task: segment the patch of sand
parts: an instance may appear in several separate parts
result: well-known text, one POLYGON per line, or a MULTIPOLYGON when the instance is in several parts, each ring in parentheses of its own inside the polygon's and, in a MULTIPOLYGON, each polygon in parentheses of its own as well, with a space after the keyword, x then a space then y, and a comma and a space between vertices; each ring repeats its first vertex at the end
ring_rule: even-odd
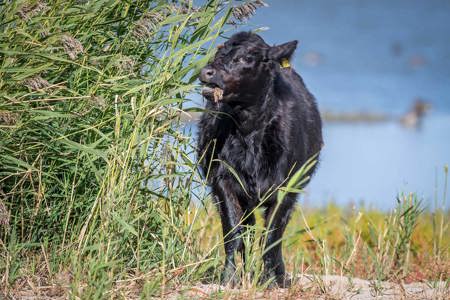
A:
POLYGON ((415 283, 405 284, 399 283, 370 281, 361 279, 335 275, 323 276, 317 276, 303 275, 298 277, 296 283, 289 289, 276 288, 263 291, 232 288, 227 288, 223 286, 215 284, 199 284, 192 287, 181 289, 165 295, 169 299, 214 299, 218 298, 233 299, 328 299, 349 299, 353 300, 374 299, 384 300, 399 299, 431 299, 436 300, 440 299, 445 300, 450 299, 450 290, 448 282, 420 283, 415 283))

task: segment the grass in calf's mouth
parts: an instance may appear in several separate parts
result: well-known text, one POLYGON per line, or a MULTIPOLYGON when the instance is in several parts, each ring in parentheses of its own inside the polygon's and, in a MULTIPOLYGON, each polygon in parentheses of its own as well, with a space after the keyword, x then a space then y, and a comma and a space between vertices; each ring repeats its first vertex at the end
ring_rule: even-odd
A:
POLYGON ((217 87, 215 87, 213 91, 214 101, 215 102, 217 103, 218 102, 221 100, 222 100, 223 96, 223 90, 221 88, 217 87))
POLYGON ((210 98, 216 103, 217 103, 223 99, 224 90, 219 87, 215 85, 204 85, 202 89, 202 95, 206 97, 210 98))

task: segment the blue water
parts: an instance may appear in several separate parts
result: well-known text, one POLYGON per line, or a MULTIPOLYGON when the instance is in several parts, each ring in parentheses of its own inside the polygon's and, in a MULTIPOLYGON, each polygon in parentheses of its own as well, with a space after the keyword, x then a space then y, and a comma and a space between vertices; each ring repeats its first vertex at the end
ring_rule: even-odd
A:
POLYGON ((442 202, 444 186, 444 165, 450 163, 450 1, 444 0, 284 0, 280 1, 266 1, 271 7, 260 9, 246 28, 269 27, 269 30, 260 33, 270 45, 297 39, 300 43, 292 63, 316 98, 322 111, 328 110, 336 112, 377 112, 396 117, 407 111, 416 98, 424 99, 432 104, 432 110, 425 119, 422 128, 418 130, 404 128, 396 121, 373 124, 325 124, 324 129, 325 144, 319 169, 300 202, 312 205, 322 205, 331 201, 344 205, 363 202, 367 205, 384 209, 393 208, 396 196, 399 192, 417 192, 424 200, 425 205, 432 206, 436 198, 442 202))
POLYGON ((431 118, 425 122, 420 130, 406 130, 395 123, 391 123, 368 125, 325 125, 324 130, 325 147, 322 152, 322 157, 319 169, 307 189, 307 194, 303 200, 310 204, 324 204, 329 201, 341 204, 364 202, 366 205, 381 208, 392 208, 395 204, 396 196, 400 193, 416 192, 420 198, 424 198, 424 203, 432 208, 438 192, 437 200, 442 201, 444 188, 444 164, 450 163, 450 144, 448 140, 450 129, 450 115, 431 118))
POLYGON ((285 1, 267 1, 271 7, 259 9, 249 27, 267 26, 271 29, 261 33, 269 44, 276 44, 296 39, 300 42, 293 64, 303 77, 320 102, 322 108, 337 110, 376 110, 400 113, 406 110, 413 98, 422 97, 433 103, 435 111, 450 113, 450 1, 446 0, 289 0, 285 1), (316 57, 317 62, 311 61, 311 56, 316 57))

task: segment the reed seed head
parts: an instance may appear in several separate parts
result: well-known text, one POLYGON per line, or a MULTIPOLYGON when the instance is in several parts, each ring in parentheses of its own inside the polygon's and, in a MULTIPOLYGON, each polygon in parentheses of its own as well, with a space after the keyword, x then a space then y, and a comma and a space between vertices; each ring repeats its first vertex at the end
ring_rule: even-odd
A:
POLYGON ((101 96, 98 96, 92 95, 90 99, 90 101, 93 105, 97 106, 100 110, 105 110, 107 108, 107 104, 105 99, 101 96))
POLYGON ((6 206, 0 198, 0 225, 2 225, 8 228, 9 227, 10 215, 9 211, 7 210, 6 206))
POLYGON ((14 125, 17 123, 18 118, 18 114, 16 113, 11 112, 7 111, 0 111, 0 124, 9 126, 14 125))
POLYGON ((232 10, 232 14, 234 18, 240 22, 243 22, 248 19, 255 14, 256 10, 260 7, 266 7, 268 6, 264 1, 260 0, 254 0, 239 6, 234 7, 232 10))
POLYGON ((64 49, 64 50, 69 57, 70 59, 75 60, 79 54, 84 52, 84 49, 82 44, 76 39, 72 36, 68 34, 66 34, 61 37, 61 41, 63 45, 64 49))
POLYGON ((48 7, 46 3, 41 1, 36 2, 38 3, 33 4, 29 3, 22 6, 17 13, 17 14, 21 19, 25 21, 29 21, 30 19, 48 9, 48 7))
POLYGON ((28 78, 23 81, 23 84, 27 87, 33 91, 37 91, 43 89, 44 89, 50 86, 50 83, 46 80, 40 76, 33 76, 35 77, 28 78))
POLYGON ((133 72, 136 63, 131 57, 123 55, 119 58, 118 63, 118 67, 122 70, 126 71, 127 72, 133 72))
POLYGON ((135 27, 133 31, 133 36, 140 40, 144 40, 150 37, 155 30, 157 29, 157 25, 164 20, 169 13, 166 9, 161 11, 152 11, 143 15, 141 19, 135 23, 135 27))

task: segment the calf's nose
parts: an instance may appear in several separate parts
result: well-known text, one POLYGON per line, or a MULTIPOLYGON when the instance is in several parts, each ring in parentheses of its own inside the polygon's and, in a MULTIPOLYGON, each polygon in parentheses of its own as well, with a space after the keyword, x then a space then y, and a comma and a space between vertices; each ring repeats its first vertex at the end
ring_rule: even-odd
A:
POLYGON ((211 67, 207 66, 201 70, 200 76, 200 80, 203 82, 210 82, 215 75, 216 71, 211 67))

